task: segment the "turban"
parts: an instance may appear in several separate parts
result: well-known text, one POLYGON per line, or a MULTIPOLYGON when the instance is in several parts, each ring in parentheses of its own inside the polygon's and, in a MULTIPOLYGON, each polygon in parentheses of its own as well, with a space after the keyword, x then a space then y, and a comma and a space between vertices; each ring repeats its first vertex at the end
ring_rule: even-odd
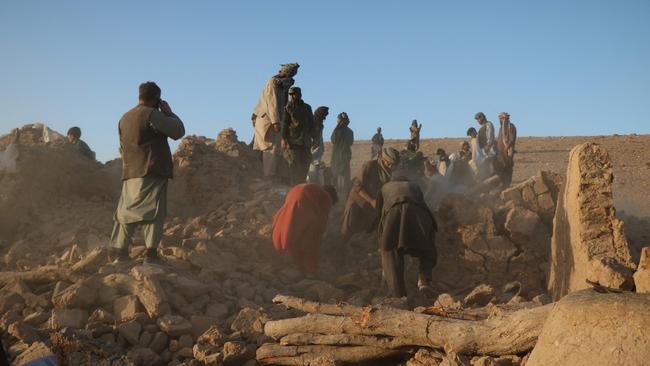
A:
POLYGON ((282 64, 280 70, 280 71, 285 73, 286 74, 290 77, 296 76, 299 66, 301 66, 297 63, 290 63, 288 64, 282 64))
POLYGON ((507 112, 501 112, 500 114, 499 112, 499 117, 503 116, 507 118, 511 117, 510 116, 507 112))
POLYGON ((386 161, 386 162, 394 165, 395 164, 399 163, 400 157, 400 156, 399 152, 395 149, 390 147, 387 147, 382 149, 382 155, 381 153, 382 160, 386 161))

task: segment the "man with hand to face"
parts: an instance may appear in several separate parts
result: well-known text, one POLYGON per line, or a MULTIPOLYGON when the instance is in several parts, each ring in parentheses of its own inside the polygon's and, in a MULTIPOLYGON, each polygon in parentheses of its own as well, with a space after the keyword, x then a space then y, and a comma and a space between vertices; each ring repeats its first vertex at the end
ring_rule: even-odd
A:
POLYGON ((122 189, 120 199, 115 214, 115 222, 110 241, 110 257, 117 263, 129 260, 129 249, 134 233, 139 226, 143 228, 146 248, 144 264, 154 264, 159 262, 157 250, 162 236, 167 204, 167 181, 173 177, 173 161, 167 138, 178 140, 185 134, 184 124, 172 111, 168 103, 160 99, 161 89, 153 82, 145 82, 139 86, 139 104, 124 114, 120 120, 118 125, 122 163, 122 189))

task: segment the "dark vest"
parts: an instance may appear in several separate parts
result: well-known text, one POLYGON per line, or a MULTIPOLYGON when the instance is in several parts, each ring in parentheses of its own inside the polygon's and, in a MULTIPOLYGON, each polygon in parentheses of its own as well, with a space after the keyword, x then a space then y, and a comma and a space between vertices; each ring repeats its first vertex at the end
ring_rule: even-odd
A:
POLYGON ((132 109, 123 115, 119 122, 119 129, 122 163, 122 179, 139 178, 152 174, 164 178, 172 178, 173 174, 173 165, 171 152, 167 140, 166 136, 154 130, 150 125, 150 116, 153 110, 152 108, 144 106, 137 106, 132 109))

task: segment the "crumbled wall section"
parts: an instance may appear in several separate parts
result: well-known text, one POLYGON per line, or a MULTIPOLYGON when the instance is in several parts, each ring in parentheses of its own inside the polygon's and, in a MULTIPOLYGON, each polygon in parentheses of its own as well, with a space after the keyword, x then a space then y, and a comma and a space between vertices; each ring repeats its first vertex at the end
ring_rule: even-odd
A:
POLYGON ((598 144, 586 143, 574 147, 571 151, 567 168, 566 181, 560 193, 555 213, 551 246, 551 263, 548 286, 549 293, 554 301, 571 292, 588 287, 586 280, 597 282, 604 286, 616 288, 631 288, 632 284, 631 275, 634 268, 622 222, 616 218, 612 192, 613 170, 611 160, 607 151, 598 144))

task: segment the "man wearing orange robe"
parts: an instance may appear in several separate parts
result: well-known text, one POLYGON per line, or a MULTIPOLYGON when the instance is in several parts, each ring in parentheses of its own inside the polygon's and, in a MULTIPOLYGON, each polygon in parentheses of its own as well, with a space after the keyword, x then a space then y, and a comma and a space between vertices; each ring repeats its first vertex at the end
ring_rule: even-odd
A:
POLYGON ((291 257, 298 268, 303 274, 312 275, 318 271, 319 254, 322 237, 326 230, 330 210, 337 200, 337 192, 332 186, 322 186, 311 183, 304 183, 295 186, 287 194, 284 205, 275 213, 273 220, 273 231, 272 236, 275 249, 279 254, 286 254, 291 257))

